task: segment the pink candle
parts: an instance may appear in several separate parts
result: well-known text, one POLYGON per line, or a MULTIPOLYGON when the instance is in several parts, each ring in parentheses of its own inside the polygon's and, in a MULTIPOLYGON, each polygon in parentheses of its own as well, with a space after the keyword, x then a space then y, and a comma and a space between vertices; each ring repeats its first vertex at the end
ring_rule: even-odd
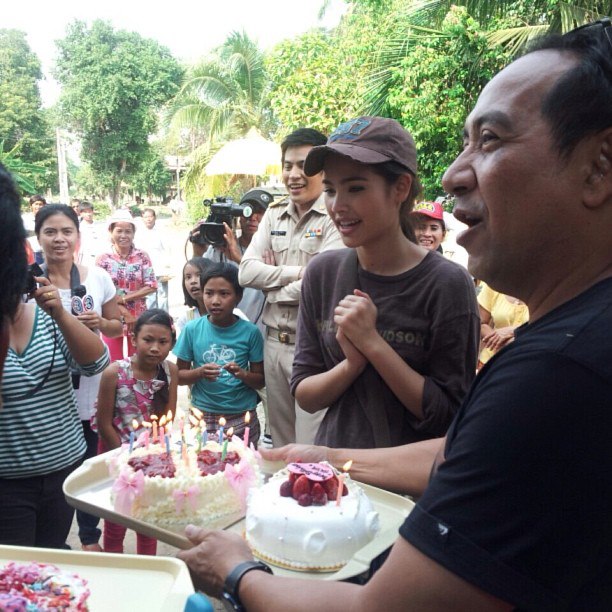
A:
POLYGON ((339 473, 337 477, 338 479, 338 489, 336 502, 336 506, 340 506, 341 499, 343 494, 344 482, 346 474, 350 469, 352 465, 353 461, 349 460, 344 464, 343 468, 343 472, 339 473))
POLYGON ((245 422, 246 426, 245 426, 243 438, 244 446, 248 448, 249 440, 250 429, 249 425, 250 421, 250 413, 247 411, 245 415, 245 422))

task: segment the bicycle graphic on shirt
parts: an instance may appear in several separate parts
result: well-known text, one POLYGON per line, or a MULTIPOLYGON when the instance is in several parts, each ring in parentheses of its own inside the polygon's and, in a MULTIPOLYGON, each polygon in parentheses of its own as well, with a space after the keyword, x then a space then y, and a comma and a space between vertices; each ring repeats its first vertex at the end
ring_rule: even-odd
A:
POLYGON ((220 366, 221 369, 217 380, 221 380, 223 378, 231 378, 231 374, 223 368, 227 364, 236 360, 236 354, 234 350, 224 345, 212 344, 208 350, 203 353, 202 357, 204 363, 214 363, 220 366))

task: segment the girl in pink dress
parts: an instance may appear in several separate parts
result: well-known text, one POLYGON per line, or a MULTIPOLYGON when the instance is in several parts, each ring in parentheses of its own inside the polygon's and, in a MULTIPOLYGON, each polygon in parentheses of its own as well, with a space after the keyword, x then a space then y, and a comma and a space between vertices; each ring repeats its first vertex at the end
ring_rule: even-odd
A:
MULTIPOLYGON (((176 407, 178 375, 176 365, 166 359, 176 339, 172 319, 166 312, 160 309, 151 309, 142 314, 135 323, 132 341, 136 353, 131 357, 114 362, 104 371, 100 385, 97 404, 96 424, 100 438, 99 447, 100 453, 119 447, 123 444, 128 443, 133 421, 149 421, 152 414, 160 416, 171 410, 174 414, 176 407)), ((123 544, 126 528, 105 520, 103 536, 103 547, 106 552, 123 552, 123 544)), ((137 553, 155 555, 157 541, 137 533, 137 553)))

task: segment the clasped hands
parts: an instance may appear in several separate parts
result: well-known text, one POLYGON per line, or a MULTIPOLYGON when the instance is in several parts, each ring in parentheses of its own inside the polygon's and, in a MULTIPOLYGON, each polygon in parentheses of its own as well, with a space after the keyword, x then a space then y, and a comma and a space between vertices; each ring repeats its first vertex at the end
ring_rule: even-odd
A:
POLYGON ((222 366, 213 362, 205 364, 199 368, 200 372, 200 378, 213 382, 217 380, 223 369, 233 376, 240 379, 246 371, 239 366, 236 362, 231 362, 227 363, 222 366))
POLYGON ((350 294, 341 299, 334 311, 334 323, 338 326, 336 338, 348 362, 356 367, 363 368, 369 361, 366 355, 367 349, 380 338, 376 329, 377 309, 369 295, 356 288, 353 295, 350 294))

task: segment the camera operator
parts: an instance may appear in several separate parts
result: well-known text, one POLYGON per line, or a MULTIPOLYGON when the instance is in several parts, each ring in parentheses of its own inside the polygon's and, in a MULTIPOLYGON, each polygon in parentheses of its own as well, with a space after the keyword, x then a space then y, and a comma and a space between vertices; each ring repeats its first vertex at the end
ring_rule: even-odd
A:
POLYGON ((240 236, 237 238, 232 228, 224 221, 224 243, 220 245, 210 245, 203 256, 216 262, 227 261, 239 265, 243 254, 250 243, 268 206, 273 200, 273 196, 264 190, 254 189, 247 192, 240 201, 239 206, 249 206, 252 212, 248 217, 243 215, 239 217, 240 236))

